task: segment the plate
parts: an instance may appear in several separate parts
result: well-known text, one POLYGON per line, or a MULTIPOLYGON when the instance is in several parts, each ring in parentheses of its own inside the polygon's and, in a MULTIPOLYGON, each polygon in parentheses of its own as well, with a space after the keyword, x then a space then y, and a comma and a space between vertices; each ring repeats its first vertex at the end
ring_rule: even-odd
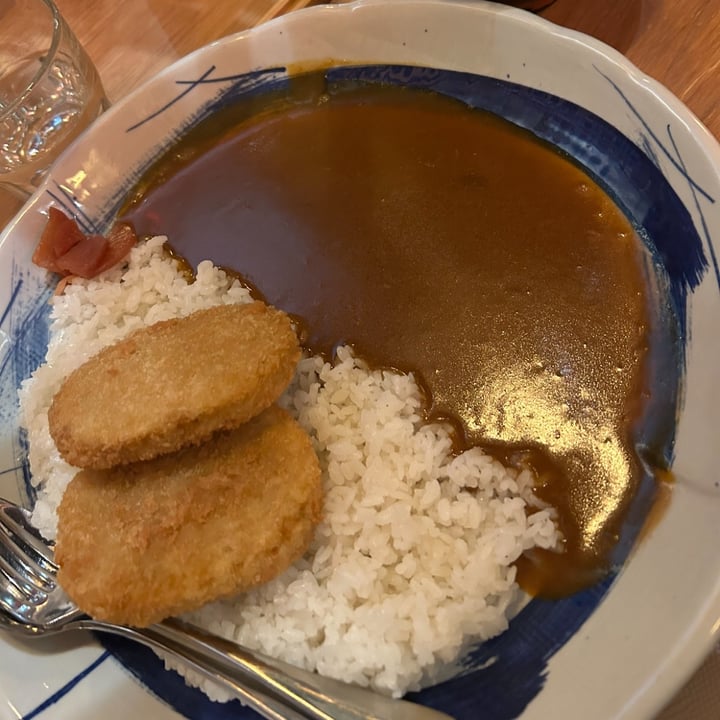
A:
MULTIPOLYGON (((320 66, 336 66, 329 72, 435 89, 491 110, 528 129, 575 158, 603 185, 635 224, 667 272, 669 294, 678 313, 684 355, 677 371, 677 420, 672 451, 675 482, 670 505, 617 573, 593 588, 561 601, 531 601, 502 636, 474 650, 472 661, 479 670, 413 696, 461 718, 477 718, 479 704, 488 720, 651 718, 672 695, 711 649, 720 612, 720 479, 714 457, 714 435, 720 424, 720 393, 716 370, 720 356, 720 270, 718 265, 720 213, 720 147, 698 121, 675 97, 605 45, 521 11, 480 1, 467 3, 432 0, 366 0, 349 5, 312 7, 217 42, 172 65, 108 111, 59 160, 40 189, 0 238, 0 492, 31 503, 33 493, 25 457, 26 440, 18 428, 16 389, 42 360, 47 339, 48 299, 52 290, 45 275, 29 263, 50 204, 67 209, 87 231, 106 231, 128 191, 149 164, 192 125, 238 94, 256 93, 294 73, 320 66)), ((26 647, 0 637, 0 718, 131 716, 218 718, 253 716, 236 705, 214 705, 166 671, 152 655, 135 646, 70 637, 50 646, 26 647)))

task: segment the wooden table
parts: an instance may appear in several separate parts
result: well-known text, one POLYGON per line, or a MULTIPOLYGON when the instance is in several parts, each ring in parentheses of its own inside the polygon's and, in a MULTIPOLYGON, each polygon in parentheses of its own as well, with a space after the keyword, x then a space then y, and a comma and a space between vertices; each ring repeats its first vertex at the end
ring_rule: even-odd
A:
MULTIPOLYGON (((143 81, 187 53, 225 35, 248 28, 269 17, 291 9, 304 0, 158 0, 56 0, 61 11, 97 66, 111 102, 117 101, 143 81)), ((552 21, 599 38, 623 53, 642 70, 664 84, 691 109, 716 137, 720 139, 720 0, 558 0, 541 14, 552 21)), ((657 720, 716 720, 720 715, 720 655, 716 651, 657 720)))

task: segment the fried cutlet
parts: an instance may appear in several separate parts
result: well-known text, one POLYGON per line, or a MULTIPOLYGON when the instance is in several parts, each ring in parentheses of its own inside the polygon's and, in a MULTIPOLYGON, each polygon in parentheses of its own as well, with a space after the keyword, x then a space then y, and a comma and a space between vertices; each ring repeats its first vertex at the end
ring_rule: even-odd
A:
POLYGON ((196 312, 187 317, 160 322, 137 331, 119 342, 100 351, 67 378, 54 398, 48 414, 50 432, 63 458, 76 467, 100 469, 151 458, 203 441, 216 431, 236 427, 259 413, 276 400, 290 382, 300 355, 298 340, 287 315, 260 302, 220 306, 196 312))
POLYGON ((205 444, 147 461, 105 470, 82 470, 72 479, 60 503, 56 557, 60 566, 59 582, 75 602, 95 619, 144 627, 169 616, 195 609, 210 601, 235 594, 269 580, 281 573, 307 549, 321 514, 322 492, 319 464, 308 435, 286 412, 274 405, 240 428, 218 434, 205 444))

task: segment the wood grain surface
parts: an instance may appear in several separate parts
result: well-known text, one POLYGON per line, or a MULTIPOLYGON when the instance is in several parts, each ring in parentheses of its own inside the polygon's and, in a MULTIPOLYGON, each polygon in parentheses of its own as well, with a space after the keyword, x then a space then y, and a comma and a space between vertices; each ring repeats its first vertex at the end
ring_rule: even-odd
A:
MULTIPOLYGON (((310 3, 315 0, 218 0, 91 0, 55 0, 62 13, 97 66, 111 102, 116 102, 139 84, 182 56, 218 38, 253 26, 271 17, 310 3)), ((686 104, 716 137, 720 139, 720 0, 556 0, 540 14, 552 21, 598 38, 624 54, 644 72, 662 83, 686 104)), ((720 716, 720 655, 715 651, 657 720, 717 720, 720 716)), ((598 692, 604 692, 599 681, 598 692)))

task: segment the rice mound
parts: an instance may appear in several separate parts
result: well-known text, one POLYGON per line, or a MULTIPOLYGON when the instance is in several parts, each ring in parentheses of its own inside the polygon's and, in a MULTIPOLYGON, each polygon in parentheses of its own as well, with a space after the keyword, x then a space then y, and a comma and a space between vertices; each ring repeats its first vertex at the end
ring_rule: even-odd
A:
MULTIPOLYGON (((332 364, 314 356, 304 358, 281 402, 309 433, 321 463, 325 494, 324 518, 308 553, 280 577, 237 598, 212 603, 185 617, 210 631, 299 666, 396 696, 446 677, 452 664, 470 644, 503 632, 520 598, 513 563, 525 549, 557 547, 560 539, 551 508, 541 507, 532 494, 532 473, 506 468, 476 448, 454 456, 448 427, 423 422, 423 398, 413 376, 368 368, 343 346, 332 364)), ((55 537, 57 505, 76 470, 61 460, 47 429, 47 410, 64 377, 93 354, 136 328, 217 304, 251 301, 248 291, 208 261, 199 264, 196 283, 188 285, 162 247, 165 238, 155 238, 133 249, 126 268, 114 269, 93 280, 75 282, 54 300, 47 360, 20 389, 20 402, 30 442, 30 464, 39 491, 32 519, 46 537, 55 537)), ((215 700, 229 699, 224 690, 182 668, 175 668, 215 700)))

